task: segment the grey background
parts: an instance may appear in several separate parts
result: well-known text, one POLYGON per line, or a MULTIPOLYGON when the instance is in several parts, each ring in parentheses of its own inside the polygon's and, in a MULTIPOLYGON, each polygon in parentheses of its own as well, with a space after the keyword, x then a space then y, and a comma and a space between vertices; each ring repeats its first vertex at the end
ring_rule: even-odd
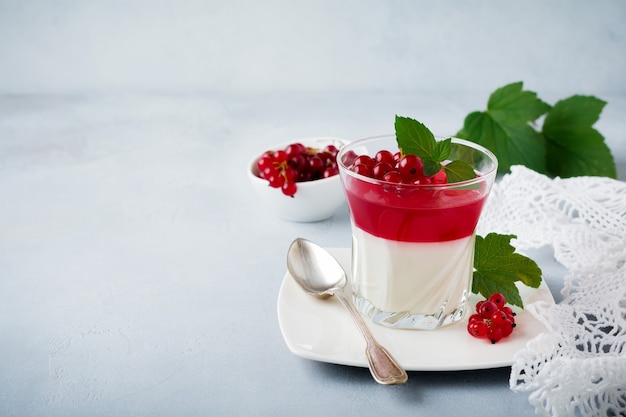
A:
MULTIPOLYGON (((517 80, 551 104, 574 93, 595 95, 609 102, 597 125, 616 157, 619 179, 626 179, 626 76, 626 3, 619 1, 459 1, 441 2, 411 1, 86 1, 0 0, 0 416, 368 415, 436 415, 533 416, 527 393, 513 393, 508 386, 509 368, 453 372, 411 372, 408 385, 384 388, 373 383, 367 370, 307 361, 291 355, 284 344, 276 317, 276 300, 285 269, 284 255, 291 240, 300 235, 332 248, 350 246, 350 225, 346 206, 325 222, 302 224, 283 222, 255 198, 244 171, 249 159, 274 144, 302 137, 328 135, 353 139, 392 131, 394 114, 416 117, 442 136, 457 132, 469 111, 484 109, 491 90, 517 80)), ((533 252, 557 301, 566 271, 552 260, 550 247, 533 252)))

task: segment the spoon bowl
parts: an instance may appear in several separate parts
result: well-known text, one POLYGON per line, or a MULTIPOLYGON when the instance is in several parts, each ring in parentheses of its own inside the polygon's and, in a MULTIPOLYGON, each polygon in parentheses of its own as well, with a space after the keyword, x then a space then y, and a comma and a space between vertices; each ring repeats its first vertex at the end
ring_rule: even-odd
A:
POLYGON ((343 289, 347 283, 347 279, 344 269, 334 257, 322 247, 306 239, 296 238, 289 247, 287 258, 287 265, 289 273, 305 292, 323 299, 335 294, 350 313, 365 339, 366 343, 366 354, 371 374, 378 383, 388 385, 405 383, 409 377, 392 356, 376 341, 353 303, 346 295, 343 289))
POLYGON ((331 254, 327 251, 315 244, 302 238, 297 238, 290 247, 287 259, 288 270, 304 291, 312 295, 322 298, 326 298, 333 295, 339 289, 345 287, 347 280, 345 272, 341 266, 331 254))

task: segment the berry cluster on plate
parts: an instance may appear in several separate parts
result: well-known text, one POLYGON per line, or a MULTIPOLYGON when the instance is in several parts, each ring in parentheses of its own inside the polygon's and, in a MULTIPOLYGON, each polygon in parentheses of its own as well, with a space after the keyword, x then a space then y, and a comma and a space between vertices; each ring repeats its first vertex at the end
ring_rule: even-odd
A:
POLYGON ((515 314, 510 307, 506 306, 506 299, 504 295, 500 293, 496 293, 491 295, 488 299, 477 302, 475 307, 476 313, 470 316, 467 327, 468 332, 474 337, 487 339, 493 344, 511 335, 515 326, 515 314))

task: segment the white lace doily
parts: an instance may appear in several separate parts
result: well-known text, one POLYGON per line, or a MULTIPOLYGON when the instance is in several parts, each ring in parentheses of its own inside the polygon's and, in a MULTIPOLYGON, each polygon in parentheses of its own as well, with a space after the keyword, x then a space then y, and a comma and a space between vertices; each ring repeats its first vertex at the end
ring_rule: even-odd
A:
POLYGON ((519 251, 549 245, 553 246, 555 259, 568 269, 568 274, 564 277, 563 300, 560 304, 535 304, 526 306, 549 330, 528 343, 525 349, 517 353, 510 377, 511 390, 530 392, 529 400, 538 414, 548 416, 626 416, 626 183, 606 178, 594 177, 580 177, 565 179, 551 179, 521 166, 516 166, 495 185, 478 228, 478 233, 484 235, 489 232, 516 234, 518 238, 513 244, 519 251))

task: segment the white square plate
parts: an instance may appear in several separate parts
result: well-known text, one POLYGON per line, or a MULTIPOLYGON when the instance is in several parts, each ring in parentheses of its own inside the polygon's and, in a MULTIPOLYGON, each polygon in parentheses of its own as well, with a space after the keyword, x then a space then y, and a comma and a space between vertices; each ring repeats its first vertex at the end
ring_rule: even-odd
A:
MULTIPOLYGON (((528 311, 514 308, 517 326, 512 335, 495 344, 483 339, 474 338, 466 331, 466 320, 434 331, 390 329, 365 320, 376 338, 407 371, 441 371, 483 369, 510 366, 514 361, 514 354, 523 349, 528 341, 548 330, 528 311)), ((365 355, 365 341, 347 311, 335 297, 321 300, 304 292, 287 271, 279 292, 277 309, 280 328, 288 348, 296 355, 307 359, 338 364, 363 367, 369 366, 365 355)), ((543 281, 538 290, 521 285, 519 289, 525 305, 540 301, 555 302, 548 288, 543 281)), ((350 248, 329 249, 350 275, 350 248)), ((472 306, 483 297, 473 295, 470 301, 472 306)))

